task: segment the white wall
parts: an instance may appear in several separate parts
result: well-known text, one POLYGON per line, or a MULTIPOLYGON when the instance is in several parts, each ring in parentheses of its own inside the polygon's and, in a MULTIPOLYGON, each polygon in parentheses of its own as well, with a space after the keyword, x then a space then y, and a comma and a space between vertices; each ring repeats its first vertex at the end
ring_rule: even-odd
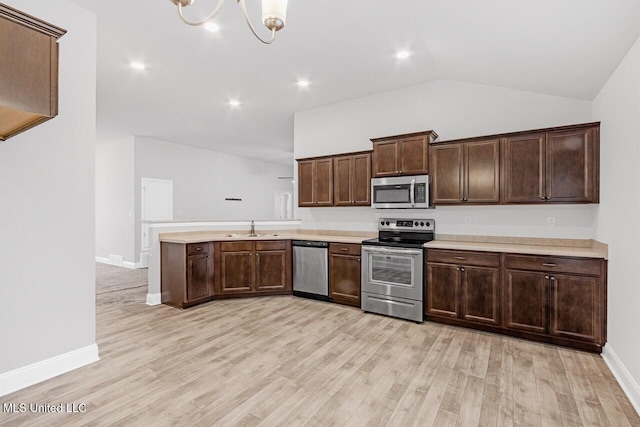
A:
POLYGON ((0 354, 0 374, 95 344, 94 183, 95 124, 96 120, 96 16, 67 0, 2 0, 8 5, 67 29, 68 33, 60 39, 59 88, 59 117, 0 144, 0 302, 0 335, 2 339, 0 354))
POLYGON ((129 137, 121 140, 96 145, 96 256, 107 258, 112 254, 117 255, 123 255, 124 261, 135 262, 134 209, 134 137, 129 137))
POLYGON ((635 380, 636 405, 640 410, 640 342, 637 331, 640 320, 640 281, 636 268, 640 259, 640 222, 637 217, 640 210, 639 184, 640 176, 638 165, 640 157, 640 146, 637 139, 640 134, 640 43, 639 39, 594 100, 593 105, 594 118, 602 121, 601 136, 601 202, 597 230, 597 239, 609 244, 608 335, 608 344, 635 380))
MULTIPOLYGON (((372 149, 371 138, 428 130, 435 130, 443 140, 587 122, 592 121, 591 102, 456 81, 441 80, 296 113, 295 117, 294 158, 372 149)), ((518 206, 441 207, 431 210, 376 210, 369 208, 297 208, 294 217, 303 219, 303 227, 333 229, 375 230, 378 216, 417 216, 436 219, 436 232, 450 234, 498 235, 571 238, 594 238, 598 205, 518 206), (556 227, 547 227, 547 217, 556 217, 556 227), (464 216, 471 216, 471 224, 465 225, 464 216)), ((297 177, 297 163, 294 171, 297 177)))
MULTIPOLYGON (((260 220, 274 218, 274 191, 292 191, 291 180, 277 179, 282 176, 292 176, 292 166, 261 161, 167 142, 143 137, 135 137, 135 164, 136 236, 140 236, 140 189, 141 177, 172 180, 174 196, 174 220, 223 220, 227 219, 260 220), (242 202, 232 201, 225 201, 225 198, 241 198, 242 202)), ((140 252, 140 238, 136 237, 136 255, 140 252)))

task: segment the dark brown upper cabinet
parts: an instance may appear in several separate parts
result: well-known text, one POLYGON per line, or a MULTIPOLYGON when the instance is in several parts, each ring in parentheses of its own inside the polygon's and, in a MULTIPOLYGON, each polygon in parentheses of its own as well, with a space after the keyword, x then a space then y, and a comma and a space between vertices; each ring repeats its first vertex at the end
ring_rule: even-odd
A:
POLYGON ((298 160, 298 203, 300 207, 308 207, 333 206, 333 158, 320 158, 318 159, 298 160))
POLYGON ((3 141, 55 117, 58 113, 58 47, 57 40, 67 32, 60 28, 0 3, 0 140, 3 141))
POLYGON ((393 136, 381 138, 371 139, 373 146, 373 177, 380 177, 428 174, 429 170, 428 147, 430 143, 436 140, 439 136, 432 130, 410 134, 393 136))
POLYGON ((371 180, 371 151, 358 152, 312 158, 298 159, 298 206, 305 207, 350 206, 370 206, 371 202, 370 194, 371 180))
POLYGON ((371 169, 371 152, 356 154, 338 156, 334 157, 334 181, 333 185, 334 191, 334 206, 370 206, 371 202, 370 191, 371 169))
POLYGON ((431 195, 433 205, 439 205, 473 203, 487 204, 500 202, 500 139, 490 139, 467 142, 431 145, 431 172, 432 176, 431 195))
POLYGON ((544 132, 532 133, 509 136, 502 139, 503 162, 502 167, 503 180, 502 185, 502 198, 505 203, 599 203, 599 123, 592 124, 572 126, 544 132))

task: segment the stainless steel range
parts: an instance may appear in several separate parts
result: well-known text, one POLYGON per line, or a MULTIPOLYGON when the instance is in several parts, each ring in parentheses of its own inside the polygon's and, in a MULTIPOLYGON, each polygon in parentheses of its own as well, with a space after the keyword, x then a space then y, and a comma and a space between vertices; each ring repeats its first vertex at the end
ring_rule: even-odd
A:
POLYGON ((435 221, 431 219, 404 219, 385 218, 378 221, 379 238, 362 241, 361 307, 365 311, 421 322, 424 318, 423 299, 424 288, 423 283, 423 244, 435 238, 435 221))

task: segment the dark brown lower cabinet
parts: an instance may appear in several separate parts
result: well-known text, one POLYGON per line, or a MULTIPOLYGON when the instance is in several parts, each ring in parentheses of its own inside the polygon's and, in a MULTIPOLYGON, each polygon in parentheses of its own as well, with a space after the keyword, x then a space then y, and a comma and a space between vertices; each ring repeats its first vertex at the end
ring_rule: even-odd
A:
POLYGON ((551 274, 550 278, 551 288, 551 335, 556 336, 593 342, 602 342, 602 305, 603 301, 601 293, 602 287, 600 279, 596 277, 587 277, 564 274, 551 274))
POLYGON ((161 298, 163 303, 177 307, 183 308, 213 299, 215 294, 214 281, 213 243, 180 244, 176 243, 162 242, 161 247, 161 298))
POLYGON ((544 272, 534 272, 505 269, 504 284, 504 305, 505 318, 504 327, 511 329, 541 333, 547 333, 549 329, 548 306, 548 280, 544 272))
POLYGON ((459 266, 453 264, 427 263, 426 271, 427 285, 426 289, 425 314, 428 316, 433 315, 454 318, 458 318, 460 314, 459 305, 459 285, 460 281, 459 266))
POLYGON ((278 241, 250 241, 216 242, 216 265, 218 265, 216 279, 219 296, 239 296, 251 294, 284 294, 291 293, 292 286, 291 263, 291 242, 283 239, 278 241))
POLYGON ((361 307, 361 245, 355 244, 337 244, 331 243, 329 249, 329 294, 333 302, 357 307, 361 307))
POLYGON ((470 322, 497 325, 500 323, 499 311, 500 270, 496 267, 485 267, 461 266, 461 296, 462 300, 461 311, 461 318, 470 322))
POLYGON ((507 314, 504 327, 511 330, 528 331, 545 341, 599 352, 606 341, 606 261, 600 259, 504 254, 505 280, 505 310, 507 314))
POLYGON ((428 249, 426 264, 425 312, 427 320, 431 320, 495 332, 592 351, 600 352, 606 341, 606 260, 598 259, 529 255, 488 253, 432 249, 428 249))
POLYGON ((427 319, 437 318, 451 320, 455 323, 466 324, 483 324, 498 325, 500 321, 499 314, 499 296, 500 282, 499 255, 474 252, 441 250, 428 250, 426 267, 425 312, 427 319))

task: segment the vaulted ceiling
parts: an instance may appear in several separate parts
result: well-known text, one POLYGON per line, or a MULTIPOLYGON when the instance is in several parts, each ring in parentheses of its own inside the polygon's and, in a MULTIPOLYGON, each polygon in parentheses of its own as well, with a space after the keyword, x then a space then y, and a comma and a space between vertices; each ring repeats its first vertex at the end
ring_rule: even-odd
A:
MULTIPOLYGON (((182 24, 171 0, 72 0, 97 13, 98 25, 98 140, 104 141, 131 135, 141 135, 177 143, 279 162, 291 162, 293 147, 293 116, 294 112, 438 79, 453 79, 589 100, 593 99, 640 34, 640 3, 636 0, 483 0, 409 0, 397 1, 345 0, 290 0, 286 25, 272 45, 263 45, 250 33, 237 2, 227 1, 215 21, 221 27, 217 34, 182 24), (412 54, 402 61, 394 57, 398 50, 408 50, 412 54), (144 70, 131 69, 130 62, 139 60, 148 67, 144 70), (308 79, 310 86, 302 89, 296 84, 299 79, 308 79), (234 97, 242 102, 238 108, 227 104, 234 97)), ((191 19, 205 16, 215 5, 215 0, 200 0, 184 10, 191 19)), ((246 1, 255 26, 269 35, 260 22, 260 1, 246 1)))

